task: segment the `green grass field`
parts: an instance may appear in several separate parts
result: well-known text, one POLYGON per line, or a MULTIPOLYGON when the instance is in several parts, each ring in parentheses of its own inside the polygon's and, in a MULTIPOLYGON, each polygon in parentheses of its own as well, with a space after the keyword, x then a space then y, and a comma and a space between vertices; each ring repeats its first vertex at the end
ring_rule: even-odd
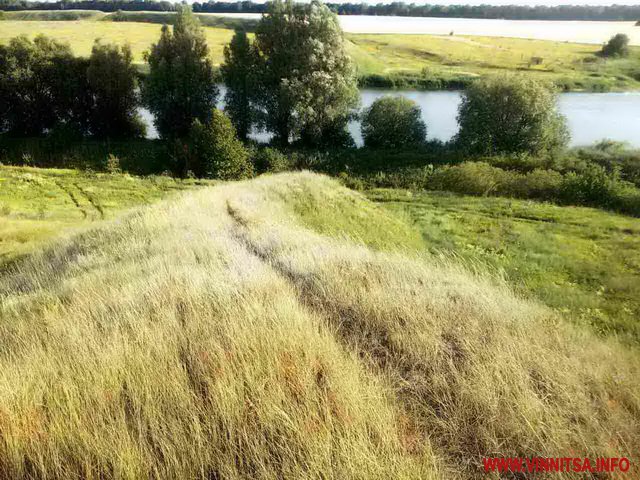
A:
POLYGON ((18 167, 0 167, 0 264, 40 247, 47 240, 98 220, 109 219, 129 208, 151 203, 176 192, 208 183, 204 181, 184 181, 158 176, 145 178, 126 175, 93 174, 70 170, 61 170, 18 167))
MULTIPOLYGON (((359 75, 363 77, 378 75, 383 77, 406 76, 423 76, 448 81, 465 81, 478 76, 507 70, 525 72, 556 83, 565 89, 578 90, 627 90, 640 88, 640 47, 632 47, 630 57, 623 59, 603 59, 595 55, 600 46, 525 39, 452 36, 347 34, 348 48, 357 65, 359 75)), ((18 35, 25 34, 32 37, 41 33, 69 43, 77 54, 89 55, 95 37, 119 43, 130 42, 136 62, 142 63, 142 54, 159 36, 159 24, 130 21, 105 21, 109 16, 93 17, 84 20, 62 21, 40 21, 4 20, 0 32, 0 43, 18 35)), ((223 60, 223 48, 233 35, 230 28, 204 27, 213 61, 218 66, 223 60)), ((150 22, 158 22, 167 16, 162 14, 148 18, 142 13, 127 15, 127 20, 140 18, 150 22)), ((221 23, 219 17, 209 16, 207 22, 221 23)))
POLYGON ((499 198, 473 197, 435 192, 412 193, 407 190, 371 190, 367 196, 392 210, 407 216, 422 233, 426 248, 431 254, 452 256, 475 268, 504 273, 509 284, 522 294, 538 299, 580 325, 589 325, 603 334, 617 334, 633 343, 640 340, 640 220, 589 208, 565 207, 537 202, 499 198))

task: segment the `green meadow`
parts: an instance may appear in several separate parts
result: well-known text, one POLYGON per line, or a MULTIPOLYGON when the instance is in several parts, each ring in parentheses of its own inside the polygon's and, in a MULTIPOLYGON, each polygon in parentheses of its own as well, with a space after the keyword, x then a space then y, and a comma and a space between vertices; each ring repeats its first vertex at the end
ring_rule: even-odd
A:
POLYGON ((402 215, 421 233, 425 247, 431 254, 455 258, 473 269, 488 270, 503 276, 520 294, 539 300, 578 324, 588 326, 605 335, 616 335, 633 342, 640 342, 640 220, 591 208, 561 206, 540 202, 501 198, 463 196, 441 192, 413 192, 405 190, 378 189, 367 192, 369 198, 402 215))
MULTIPOLYGON (((640 47, 631 47, 631 56, 621 59, 603 59, 597 55, 600 47, 596 45, 512 38, 420 35, 346 34, 348 49, 354 60, 363 84, 374 86, 452 86, 459 85, 479 76, 504 71, 526 72, 540 79, 554 82, 564 90, 628 90, 640 88, 640 47)), ((59 21, 44 20, 53 14, 41 15, 12 12, 1 24, 0 43, 18 35, 45 34, 70 44, 76 54, 89 55, 93 42, 97 38, 118 43, 128 42, 131 46, 136 62, 143 65, 143 53, 159 37, 159 24, 170 17, 166 14, 143 12, 129 12, 119 21, 113 21, 113 14, 71 15, 71 20, 59 21)), ((243 22, 237 19, 230 20, 210 15, 200 15, 203 21, 212 60, 218 66, 223 60, 223 49, 233 34, 232 26, 243 22)))
POLYGON ((122 174, 95 173, 64 169, 44 169, 24 167, 4 167, 0 168, 0 263, 30 252, 44 244, 46 240, 70 232, 94 222, 112 218, 126 209, 154 202, 164 197, 199 184, 207 184, 207 181, 181 180, 161 176, 139 177, 122 174))

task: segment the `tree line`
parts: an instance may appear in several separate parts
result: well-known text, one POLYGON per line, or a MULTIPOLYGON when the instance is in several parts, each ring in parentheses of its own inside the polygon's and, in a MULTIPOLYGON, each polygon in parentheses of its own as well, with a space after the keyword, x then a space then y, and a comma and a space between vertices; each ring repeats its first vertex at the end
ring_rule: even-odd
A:
MULTIPOLYGON (((420 17, 500 19, 521 20, 558 20, 637 21, 640 17, 640 5, 611 5, 607 6, 573 5, 548 6, 544 5, 527 6, 515 5, 436 5, 393 2, 376 4, 356 3, 328 3, 329 9, 341 15, 415 16, 420 17)), ((52 2, 20 0, 0 0, 0 10, 57 10, 74 9, 95 10, 114 12, 118 10, 135 11, 175 11, 176 4, 168 1, 112 0, 65 0, 52 2)), ((251 1, 229 2, 210 1, 212 2, 193 2, 193 12, 214 13, 267 13, 268 3, 256 3, 251 1)))
MULTIPOLYGON (((0 134, 17 137, 58 135, 107 139, 126 139, 144 136, 144 127, 137 114, 140 104, 153 112, 155 125, 172 158, 172 167, 177 174, 235 179, 252 173, 247 150, 250 131, 259 130, 272 134, 272 144, 280 148, 341 149, 355 146, 347 127, 349 121, 360 115, 365 147, 377 149, 419 149, 425 146, 427 126, 422 122, 420 108, 403 97, 384 97, 360 114, 355 69, 349 56, 336 14, 318 0, 305 4, 278 0, 270 3, 251 38, 240 28, 225 48, 221 76, 227 87, 224 113, 215 108, 220 94, 202 27, 187 4, 179 7, 174 24, 162 26, 159 39, 144 56, 150 71, 143 80, 139 78, 128 47, 96 42, 89 58, 75 57, 68 46, 41 35, 34 40, 19 36, 0 48, 0 134)), ((460 131, 452 146, 470 154, 531 153, 535 154, 562 149, 569 140, 564 118, 557 113, 555 90, 527 77, 509 75, 476 81, 464 92, 458 118, 460 131)))

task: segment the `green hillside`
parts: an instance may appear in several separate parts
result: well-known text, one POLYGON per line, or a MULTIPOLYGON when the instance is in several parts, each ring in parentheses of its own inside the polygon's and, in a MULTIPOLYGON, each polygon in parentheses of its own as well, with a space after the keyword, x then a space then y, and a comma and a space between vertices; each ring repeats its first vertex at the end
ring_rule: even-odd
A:
POLYGON ((324 478, 481 478, 483 456, 557 456, 559 452, 577 452, 581 456, 638 458, 640 441, 640 365, 636 351, 571 326, 545 306, 517 297, 503 280, 479 271, 473 274, 456 262, 419 253, 421 239, 404 221, 333 180, 310 173, 290 173, 197 189, 83 229, 78 234, 58 239, 0 272, 0 478, 223 478, 227 479, 324 478))

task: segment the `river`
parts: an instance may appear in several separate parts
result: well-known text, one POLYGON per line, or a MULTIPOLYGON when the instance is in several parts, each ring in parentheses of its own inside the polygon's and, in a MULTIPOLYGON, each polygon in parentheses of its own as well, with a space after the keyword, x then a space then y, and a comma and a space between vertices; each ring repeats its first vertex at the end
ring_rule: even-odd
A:
MULTIPOLYGON (((588 145, 603 139, 608 139, 625 142, 640 149, 640 92, 628 92, 626 93, 564 93, 559 96, 559 111, 566 116, 571 136, 571 146, 588 145)), ((423 118, 427 126, 429 139, 449 140, 457 131, 456 115, 461 96, 460 92, 442 91, 385 90, 363 89, 361 93, 362 108, 367 107, 376 99, 384 95, 402 95, 415 101, 420 105, 423 118)), ((152 117, 148 111, 142 110, 142 116, 148 126, 148 138, 156 138, 157 134, 152 124, 152 117)), ((352 122, 349 128, 358 146, 362 145, 359 123, 352 122)), ((254 133, 253 137, 259 141, 267 141, 269 136, 263 133, 254 133)), ((221 99, 224 94, 224 87, 221 87, 221 99)), ((224 108, 221 101, 218 106, 224 108)))
MULTIPOLYGON (((464 18, 447 18, 394 16, 340 15, 339 19, 342 29, 347 33, 388 34, 417 34, 448 35, 453 31, 457 35, 469 35, 499 37, 509 37, 581 43, 602 44, 618 32, 629 35, 631 45, 640 45, 640 27, 636 26, 634 21, 563 21, 482 19, 464 18)), ((241 13, 206 14, 209 15, 251 19, 258 20, 261 14, 241 13)))

